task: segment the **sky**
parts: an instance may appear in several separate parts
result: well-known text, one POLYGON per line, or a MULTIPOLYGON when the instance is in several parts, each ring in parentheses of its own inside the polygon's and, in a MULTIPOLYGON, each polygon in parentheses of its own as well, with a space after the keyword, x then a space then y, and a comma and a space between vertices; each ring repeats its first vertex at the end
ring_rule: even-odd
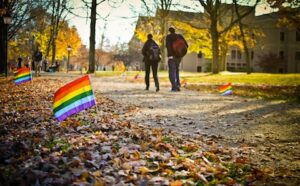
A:
MULTIPOLYGON (((105 36, 104 43, 104 49, 109 50, 110 47, 119 43, 127 43, 132 37, 134 33, 135 25, 139 15, 146 15, 145 10, 143 13, 143 6, 140 0, 108 0, 99 5, 97 9, 98 14, 102 17, 106 17, 106 21, 101 18, 97 20, 96 31, 96 48, 98 48, 100 43, 103 32, 105 36)), ((83 18, 78 17, 70 14, 69 18, 70 24, 76 26, 83 43, 89 47, 90 26, 89 19, 83 18)), ((73 5, 78 8, 73 11, 82 16, 86 16, 86 9, 82 9, 82 4, 81 0, 73 0, 73 5)), ((264 4, 264 5, 257 6, 256 14, 262 14, 271 10, 264 4)), ((191 0, 183 0, 184 4, 188 5, 192 4, 191 0)), ((200 11, 198 7, 198 11, 200 11)))
MULTIPOLYGON (((108 45, 114 45, 118 43, 126 43, 130 40, 133 35, 135 24, 141 9, 141 5, 140 0, 127 0, 122 3, 111 3, 114 2, 121 2, 121 0, 114 0, 109 4, 107 1, 99 5, 97 11, 102 17, 107 17, 107 22, 101 18, 97 20, 96 29, 96 48, 99 46, 103 32, 105 36, 104 43, 104 47, 108 45), (132 4, 135 8, 135 11, 131 10, 132 4), (111 7, 115 6, 116 8, 111 7), (106 28, 104 28, 106 24, 106 28)), ((70 24, 75 25, 82 40, 83 44, 88 46, 89 42, 90 30, 90 23, 88 19, 76 17, 74 16, 70 16, 70 24)), ((78 7, 82 5, 81 0, 75 0, 76 6, 78 7)), ((86 10, 76 10, 81 15, 86 15, 86 10)))

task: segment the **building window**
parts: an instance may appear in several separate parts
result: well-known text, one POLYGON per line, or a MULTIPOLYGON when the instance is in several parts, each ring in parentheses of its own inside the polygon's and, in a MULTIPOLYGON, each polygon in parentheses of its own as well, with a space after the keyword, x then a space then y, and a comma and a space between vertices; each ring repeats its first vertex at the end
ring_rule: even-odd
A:
POLYGON ((242 55, 240 50, 237 50, 237 58, 240 59, 242 58, 242 55))
POLYGON ((231 53, 231 59, 236 59, 236 50, 232 50, 231 53))
POLYGON ((197 66, 197 72, 202 72, 202 67, 201 66, 197 66))
POLYGON ((296 30, 296 41, 300 41, 300 32, 297 32, 296 30))
POLYGON ((284 59, 284 51, 280 51, 279 56, 280 59, 284 59))
POLYGON ((254 58, 254 51, 251 51, 251 60, 255 59, 254 58))
POLYGON ((295 54, 295 59, 300 61, 300 51, 297 51, 295 54))
POLYGON ((284 41, 285 34, 283 33, 285 32, 280 32, 280 41, 284 41))

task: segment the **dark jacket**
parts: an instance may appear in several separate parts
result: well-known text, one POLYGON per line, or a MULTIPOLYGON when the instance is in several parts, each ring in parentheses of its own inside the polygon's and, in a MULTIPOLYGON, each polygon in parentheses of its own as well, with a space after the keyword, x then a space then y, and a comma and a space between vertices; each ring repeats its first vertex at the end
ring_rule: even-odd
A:
POLYGON ((173 43, 177 38, 178 37, 184 40, 184 41, 187 47, 188 45, 186 41, 182 35, 181 34, 171 33, 172 34, 168 34, 166 38, 166 42, 167 54, 168 58, 170 56, 175 56, 174 53, 173 49, 172 47, 173 43))
POLYGON ((150 63, 154 61, 150 61, 147 57, 148 57, 148 53, 149 49, 152 45, 153 43, 157 45, 157 43, 152 39, 148 39, 144 45, 142 49, 142 54, 144 57, 143 61, 146 63, 150 63))
POLYGON ((41 52, 42 51, 36 50, 34 53, 34 60, 37 61, 41 61, 43 56, 41 52))

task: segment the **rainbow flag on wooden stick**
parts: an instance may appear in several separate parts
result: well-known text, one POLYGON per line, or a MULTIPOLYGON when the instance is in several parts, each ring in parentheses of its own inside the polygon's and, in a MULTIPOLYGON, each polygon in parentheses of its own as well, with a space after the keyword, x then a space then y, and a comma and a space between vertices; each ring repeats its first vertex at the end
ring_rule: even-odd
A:
POLYGON ((15 84, 18 85, 25 82, 33 80, 32 79, 31 70, 28 68, 24 67, 19 69, 18 69, 16 73, 15 74, 15 84))
POLYGON ((228 83, 228 84, 221 86, 217 89, 219 89, 219 93, 223 96, 225 95, 229 95, 233 93, 232 90, 232 88, 231 83, 228 83))
POLYGON ((96 102, 94 94, 92 88, 90 79, 88 75, 86 75, 71 82, 62 87, 58 90, 56 92, 54 96, 53 110, 55 118, 57 118, 59 122, 64 120, 68 117, 81 111, 89 108, 97 104, 96 103, 96 102))

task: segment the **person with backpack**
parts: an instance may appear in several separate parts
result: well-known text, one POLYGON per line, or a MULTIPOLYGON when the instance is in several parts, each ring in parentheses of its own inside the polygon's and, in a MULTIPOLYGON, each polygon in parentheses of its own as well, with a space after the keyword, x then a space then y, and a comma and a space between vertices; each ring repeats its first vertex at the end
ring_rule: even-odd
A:
POLYGON ((160 54, 161 54, 160 49, 158 45, 153 39, 153 38, 152 34, 148 34, 147 37, 148 40, 147 40, 142 49, 142 53, 144 57, 143 61, 145 62, 145 79, 146 89, 144 90, 149 90, 150 82, 150 68, 152 68, 152 72, 156 88, 156 92, 160 91, 159 87, 159 83, 157 74, 158 68, 158 64, 161 59, 160 54))
POLYGON ((42 66, 42 59, 43 57, 42 52, 41 52, 39 47, 37 47, 37 49, 34 53, 33 58, 34 56, 34 64, 35 74, 36 76, 40 76, 40 74, 42 66))
POLYGON ((171 91, 173 92, 180 91, 180 87, 179 66, 182 58, 187 52, 188 45, 186 41, 182 35, 178 34, 175 33, 175 29, 171 26, 169 29, 170 34, 167 35, 166 40, 166 44, 168 60, 169 75, 169 79, 171 83, 172 87, 171 91))

